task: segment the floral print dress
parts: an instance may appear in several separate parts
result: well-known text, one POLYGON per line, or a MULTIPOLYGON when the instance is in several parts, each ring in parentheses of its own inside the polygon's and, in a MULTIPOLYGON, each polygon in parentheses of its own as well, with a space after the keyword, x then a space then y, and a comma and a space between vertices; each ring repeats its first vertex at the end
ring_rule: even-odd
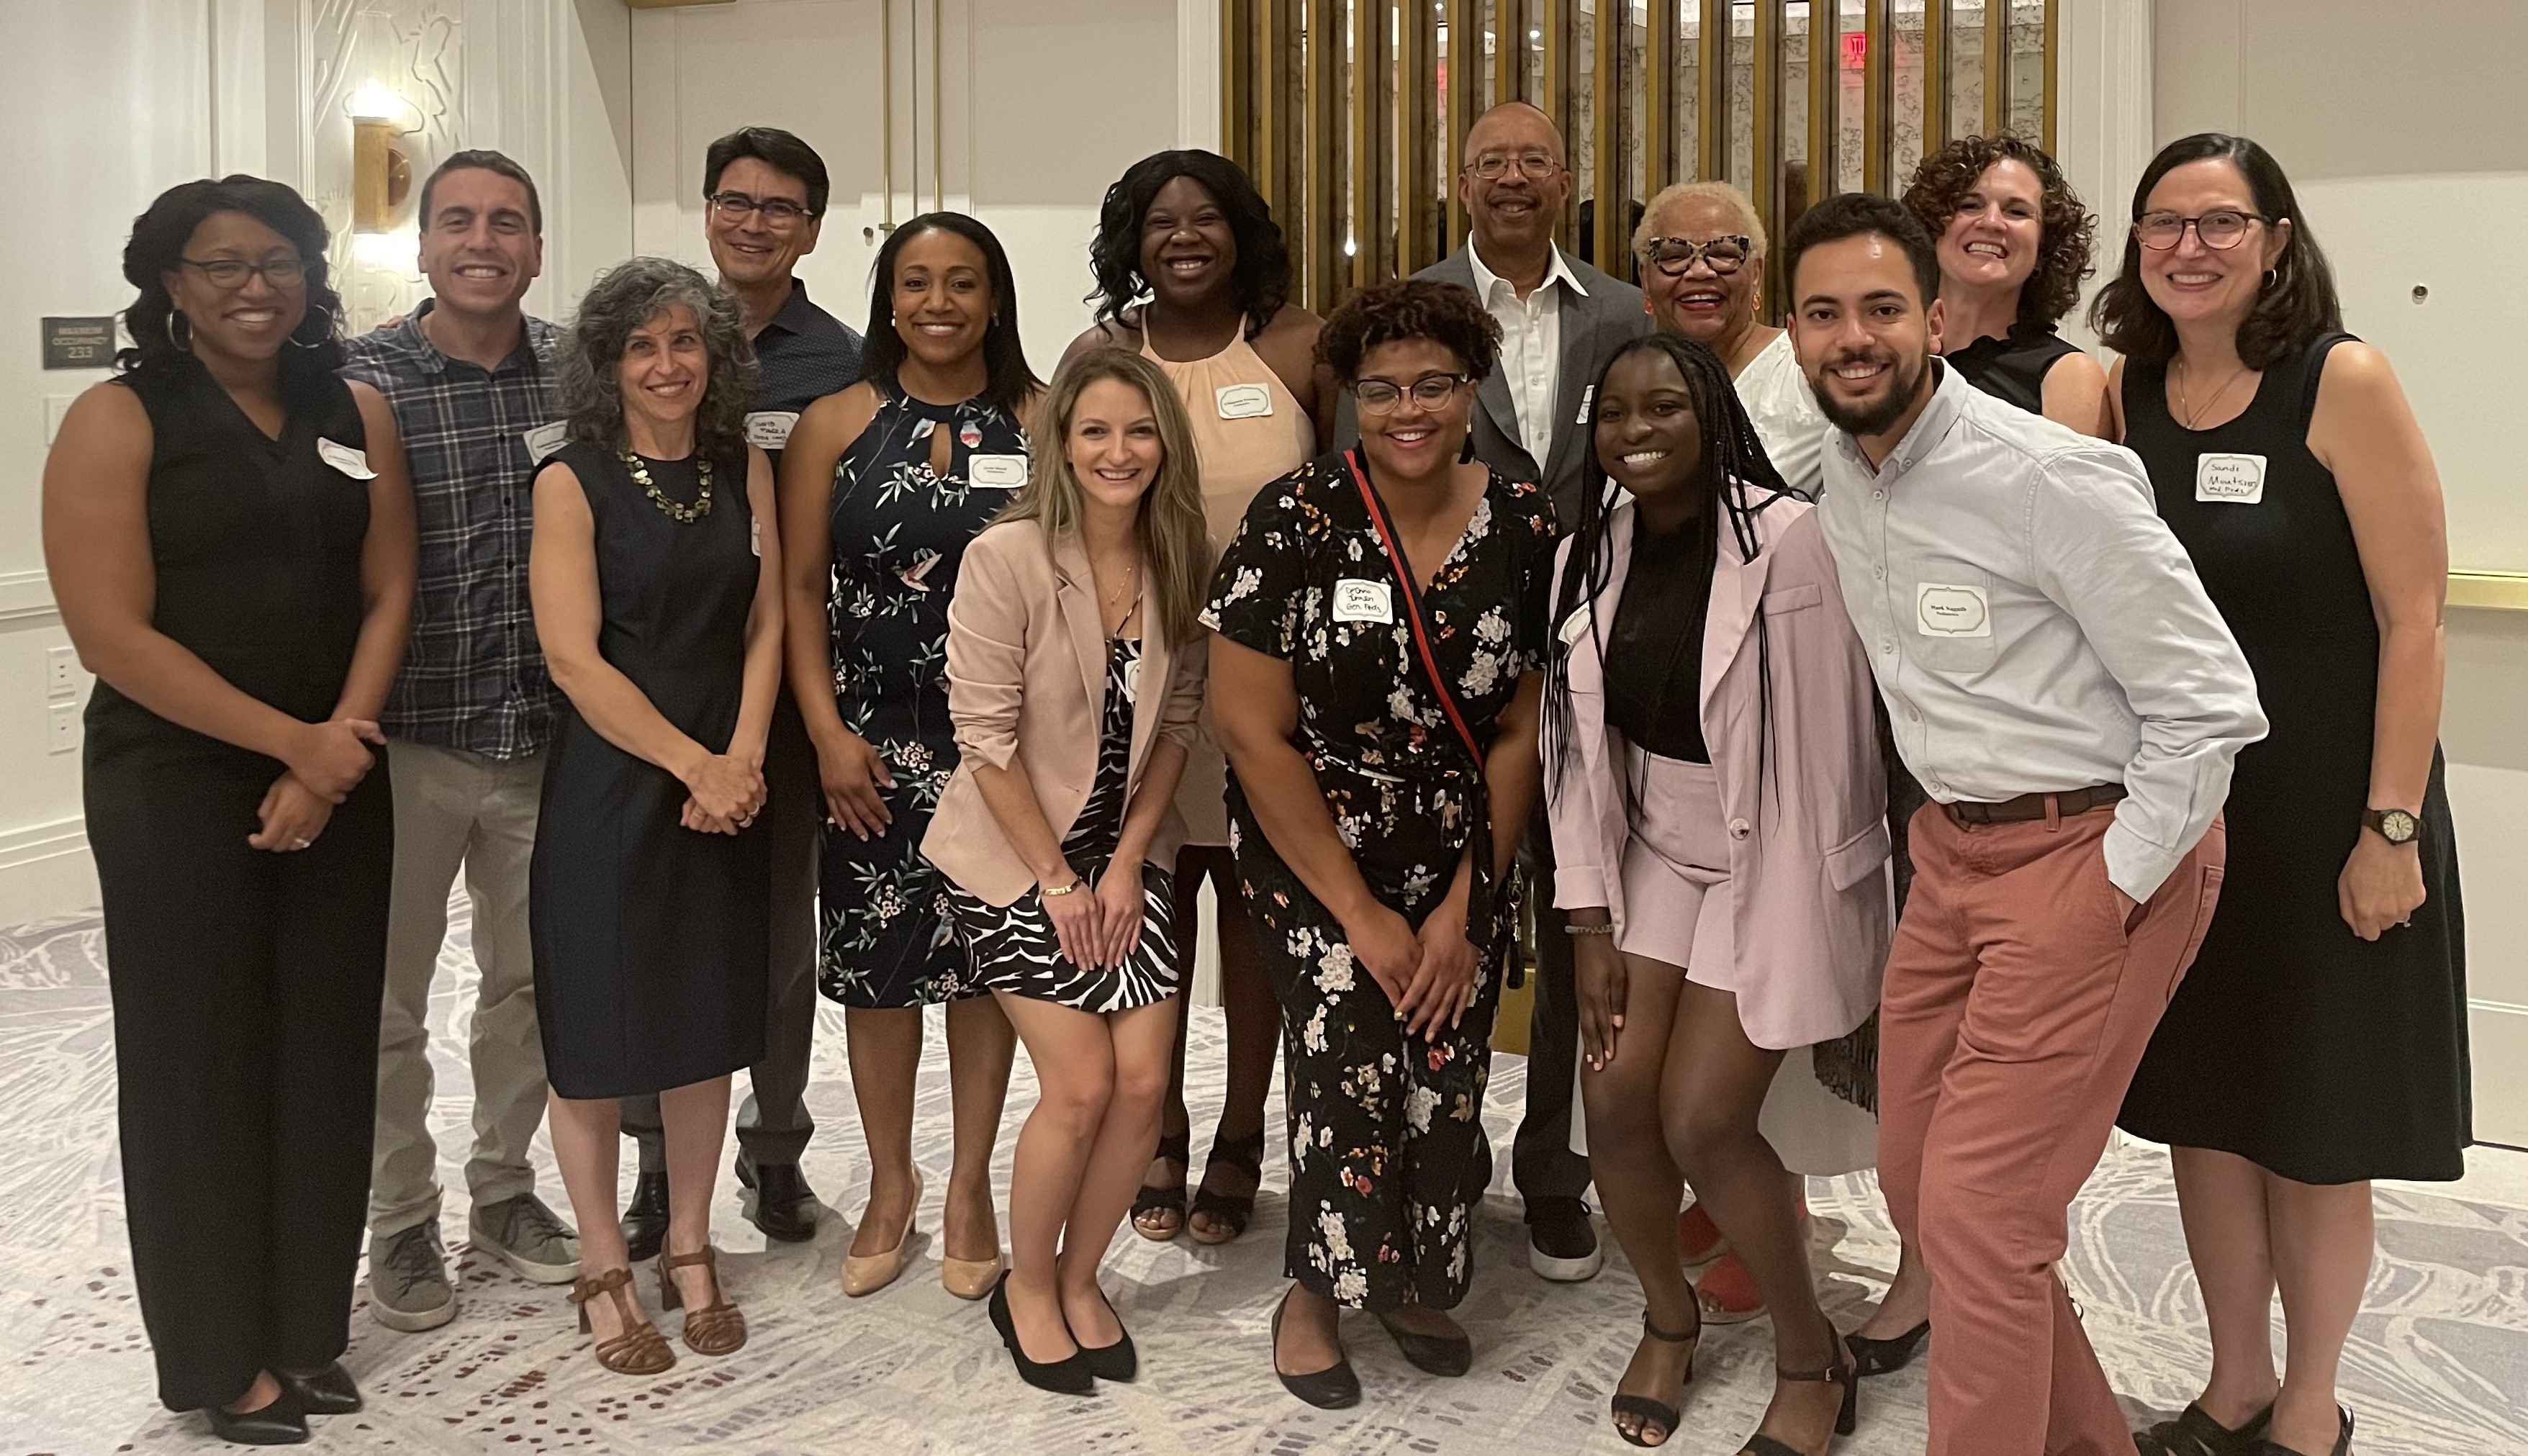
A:
MULTIPOLYGON (((1382 988, 1356 964, 1341 924, 1277 855, 1231 775, 1232 842, 1267 973, 1282 1004, 1291 1180, 1287 1274, 1343 1306, 1390 1311, 1410 1300, 1438 1310, 1458 1304, 1470 1278, 1470 1217, 1491 1178, 1491 1152, 1480 1120, 1495 1012, 1516 913, 1505 885, 1482 935, 1474 1004, 1457 1025, 1428 1040, 1403 1032, 1382 988)), ((1411 640, 1398 582, 1343 457, 1335 453, 1262 489, 1217 570, 1204 622, 1226 638, 1290 663, 1300 715, 1294 745, 1312 767, 1338 831, 1375 896, 1417 928, 1447 894, 1472 830, 1473 773, 1411 640)), ((1551 503, 1539 487, 1494 475, 1456 545, 1421 596, 1435 654, 1479 741, 1488 744, 1523 674, 1542 668, 1554 536, 1551 503)))
POLYGON ((966 546, 1010 502, 1025 478, 1028 443, 1014 414, 982 397, 941 406, 881 387, 880 409, 837 462, 829 518, 833 573, 828 612, 837 705, 843 723, 878 751, 895 782, 884 797, 893 819, 884 834, 867 842, 829 822, 825 827, 820 871, 820 990, 848 1008, 918 1008, 955 995, 968 959, 949 929, 945 878, 920 854, 932 812, 960 759, 949 715, 946 680, 947 612, 966 546), (934 471, 935 434, 953 432, 948 470, 934 471))

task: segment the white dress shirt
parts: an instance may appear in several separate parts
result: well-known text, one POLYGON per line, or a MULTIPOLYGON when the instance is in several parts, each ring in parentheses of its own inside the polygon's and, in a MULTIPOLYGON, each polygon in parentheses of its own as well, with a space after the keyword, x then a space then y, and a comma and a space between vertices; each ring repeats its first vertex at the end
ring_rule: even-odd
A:
POLYGON ((1986 802, 2119 782, 2128 792, 2103 842, 2109 879, 2134 901, 2147 901, 2203 834, 2226 801, 2236 752, 2267 732, 2248 665, 2183 548, 2156 512, 2151 485, 2137 456, 1987 395, 1936 361, 1938 384, 1930 403, 1880 467, 1872 469, 1850 435, 1837 429, 1823 455, 1824 494, 1818 509, 1845 600, 1886 701, 1896 744, 1908 766, 1933 800, 1986 802))
POLYGON ((1546 279, 1522 300, 1511 283, 1495 275, 1484 263, 1479 249, 1470 245, 1466 251, 1480 301, 1501 326, 1503 334, 1498 366, 1512 400, 1523 444, 1539 471, 1548 468, 1554 439, 1560 368, 1559 285, 1584 297, 1590 295, 1557 247, 1554 248, 1546 279))
POLYGON ((1787 486, 1815 499, 1821 492, 1821 460, 1831 428, 1818 406, 1809 381, 1798 363, 1788 332, 1777 335, 1735 378, 1735 388, 1769 459, 1787 486))

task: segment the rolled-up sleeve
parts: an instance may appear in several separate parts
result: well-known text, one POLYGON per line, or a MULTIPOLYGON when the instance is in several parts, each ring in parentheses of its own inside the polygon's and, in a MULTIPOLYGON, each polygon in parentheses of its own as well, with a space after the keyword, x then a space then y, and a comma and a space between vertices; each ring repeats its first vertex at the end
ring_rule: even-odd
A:
POLYGON ((2099 450, 2061 455, 2045 467, 2058 478, 2032 494, 2028 533, 2039 588, 2075 618, 2099 661, 2122 689, 2138 722, 2138 743, 2123 776, 2127 794, 2104 840, 2110 881, 2138 903, 2147 901, 2206 831, 2227 799, 2236 754, 2268 731, 2250 667, 2182 546, 2155 511, 2151 486, 2136 460, 2121 451, 2099 450))
POLYGON ((1177 650, 1158 732, 1160 738, 1190 748, 1197 734, 1206 682, 1210 631, 1197 628, 1191 639, 1177 650))
POLYGON ((1023 692, 1027 627, 1022 593, 1006 564, 978 539, 960 568, 958 588, 949 607, 946 653, 950 715, 954 737, 963 756, 978 765, 1006 769, 1015 756, 1023 692))

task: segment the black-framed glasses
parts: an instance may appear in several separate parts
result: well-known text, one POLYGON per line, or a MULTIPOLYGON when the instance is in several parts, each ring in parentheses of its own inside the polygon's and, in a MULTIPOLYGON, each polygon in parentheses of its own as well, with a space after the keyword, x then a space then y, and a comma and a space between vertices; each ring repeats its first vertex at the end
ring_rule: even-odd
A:
POLYGON ((741 218, 752 213, 760 213, 765 225, 775 228, 789 228, 814 215, 808 208, 787 198, 776 197, 760 199, 741 191, 727 190, 710 195, 707 200, 713 209, 741 218))
POLYGON ((1732 234, 1714 237, 1699 243, 1682 237, 1658 236, 1648 239, 1643 250, 1644 261, 1666 277, 1682 277, 1700 258, 1714 274, 1727 275, 1736 273, 1753 255, 1752 239, 1746 235, 1732 234))
POLYGON ((212 285, 220 289, 233 291, 244 287, 250 278, 260 277, 278 289, 297 286, 305 276, 305 264, 296 256, 273 256, 260 263, 233 258, 202 259, 179 258, 184 265, 195 269, 212 285))
POLYGON ((1406 385, 1376 377, 1356 381, 1351 390, 1362 413, 1382 416, 1394 412, 1407 395, 1423 410, 1435 410, 1445 406, 1458 390, 1471 383, 1470 376, 1462 374, 1426 374, 1406 385))
POLYGON ((1480 155, 1467 168, 1475 177, 1488 182, 1499 181, 1514 167, 1525 176, 1531 178, 1549 177, 1563 165, 1552 156, 1540 150, 1531 150, 1515 154, 1488 153, 1480 155))
POLYGON ((2204 247, 2222 251, 2237 247, 2246 237, 2253 225, 2270 221, 2257 214, 2238 209, 2216 209, 2199 216, 2187 217, 2165 211, 2146 214, 2134 224, 2133 233, 2142 246, 2157 251, 2173 250, 2182 243, 2186 229, 2191 227, 2204 247))

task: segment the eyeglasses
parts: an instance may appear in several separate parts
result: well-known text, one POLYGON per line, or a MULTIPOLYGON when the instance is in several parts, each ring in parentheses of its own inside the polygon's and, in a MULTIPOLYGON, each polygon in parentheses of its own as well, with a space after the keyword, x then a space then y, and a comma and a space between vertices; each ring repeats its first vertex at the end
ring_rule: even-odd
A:
POLYGON ((778 197, 759 199, 742 192, 731 190, 711 194, 706 200, 713 209, 739 218, 758 212, 768 227, 785 230, 814 215, 804 206, 788 199, 778 197))
POLYGON ((1405 386, 1381 378, 1362 379, 1351 386, 1354 397, 1362 413, 1382 416, 1394 412, 1408 393, 1418 408, 1431 411, 1445 406, 1458 390, 1471 382, 1470 377, 1462 374, 1428 374, 1405 386))
POLYGON ((1699 243, 1680 237, 1655 237, 1648 239, 1643 254, 1645 261, 1666 277, 1682 277, 1700 258, 1715 275, 1735 274, 1752 254, 1752 240, 1746 235, 1723 235, 1699 243))
POLYGON ((2157 251, 2173 250, 2181 244, 2187 227, 2192 227, 2202 244, 2209 249, 2225 250, 2237 247, 2246 236, 2252 225, 2269 221, 2257 214, 2235 209, 2218 209, 2196 217, 2185 217, 2169 212, 2146 213, 2134 226, 2133 233, 2142 246, 2157 251))
POLYGON ((305 267, 301 260, 293 256, 275 256, 259 264, 233 258, 202 260, 180 258, 182 263, 200 272, 209 283, 220 289, 233 291, 242 288, 250 278, 259 277, 278 289, 297 286, 304 279, 305 267))
POLYGON ((1545 178, 1561 169, 1561 163, 1540 150, 1516 154, 1487 153, 1481 155, 1466 169, 1480 179, 1489 182, 1500 180, 1514 168, 1527 177, 1545 178))

